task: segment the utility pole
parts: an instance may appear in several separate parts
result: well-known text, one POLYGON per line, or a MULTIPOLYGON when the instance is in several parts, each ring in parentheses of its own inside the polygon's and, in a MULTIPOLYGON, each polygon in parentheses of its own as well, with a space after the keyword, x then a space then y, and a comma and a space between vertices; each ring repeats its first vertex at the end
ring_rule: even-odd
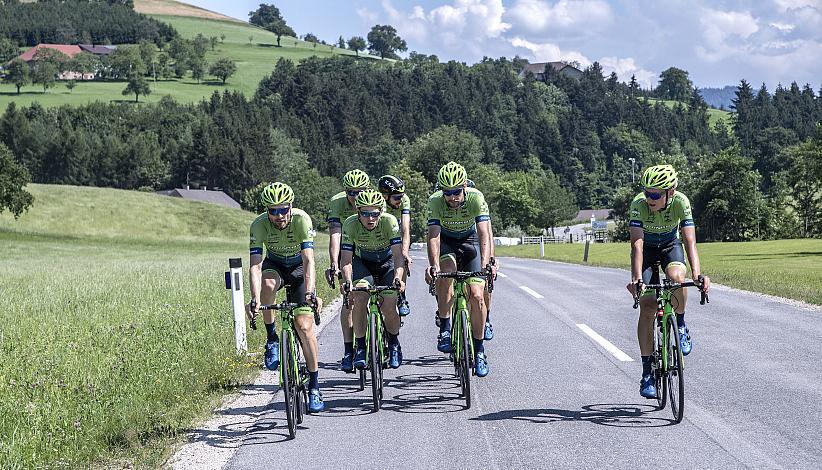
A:
POLYGON ((630 157, 627 159, 631 162, 632 178, 632 185, 635 181, 635 159, 634 157, 630 157))

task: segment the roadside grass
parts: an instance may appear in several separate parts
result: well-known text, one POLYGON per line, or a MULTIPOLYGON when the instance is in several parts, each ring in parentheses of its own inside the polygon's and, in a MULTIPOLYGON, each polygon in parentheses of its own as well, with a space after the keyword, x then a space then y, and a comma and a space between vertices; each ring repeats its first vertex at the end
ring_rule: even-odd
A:
MULTIPOLYGON (((797 239, 753 242, 699 243, 698 247, 703 273, 711 277, 712 281, 736 288, 804 301, 811 304, 822 305, 822 239, 797 239)), ((589 265, 630 269, 630 246, 626 243, 610 243, 606 244, 590 244, 589 265)), ((582 264, 584 244, 545 244, 545 259, 582 264)), ((496 255, 532 258, 539 258, 539 245, 518 245, 510 247, 496 247, 496 255)), ((626 285, 629 280, 626 273, 626 285)))
MULTIPOLYGON (((109 189, 29 185, 36 199, 33 209, 16 221, 4 213, 0 217, 0 289, 3 297, 0 334, 0 468, 87 467, 91 466, 158 467, 168 458, 172 445, 190 431, 198 419, 205 418, 224 394, 252 380, 258 369, 265 334, 249 330, 249 357, 235 356, 232 313, 223 275, 229 257, 241 257, 247 266, 247 232, 252 213, 144 193, 109 189)), ((327 236, 318 236, 317 266, 327 265, 327 236)), ((328 287, 318 282, 322 299, 334 298, 328 287)))

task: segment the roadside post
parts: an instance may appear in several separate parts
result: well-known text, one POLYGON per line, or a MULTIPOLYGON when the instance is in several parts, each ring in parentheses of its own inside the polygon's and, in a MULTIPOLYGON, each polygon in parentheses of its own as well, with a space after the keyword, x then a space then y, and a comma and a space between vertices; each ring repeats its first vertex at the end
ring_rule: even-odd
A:
POLYGON ((588 261, 589 249, 590 241, 591 237, 590 234, 586 234, 585 237, 584 258, 583 260, 586 264, 588 261))
POLYGON ((242 262, 241 258, 229 258, 229 264, 230 270, 225 273, 225 281, 226 289, 230 290, 231 294, 231 301, 233 310, 235 343, 237 354, 246 354, 248 349, 247 345, 245 315, 245 310, 243 294, 242 275, 242 262))
POLYGON ((544 258, 544 239, 545 237, 541 235, 540 238, 540 258, 544 258))

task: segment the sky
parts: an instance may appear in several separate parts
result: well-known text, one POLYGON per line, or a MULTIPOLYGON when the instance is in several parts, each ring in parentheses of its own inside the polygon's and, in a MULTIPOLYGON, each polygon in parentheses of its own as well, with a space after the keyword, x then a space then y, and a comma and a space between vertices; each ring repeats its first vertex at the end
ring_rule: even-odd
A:
MULTIPOLYGON (((585 67, 598 60, 606 73, 616 72, 621 81, 628 81, 633 74, 644 88, 657 85, 660 72, 672 66, 686 70, 695 85, 701 87, 736 86, 743 77, 755 87, 765 83, 771 91, 780 83, 786 86, 795 81, 801 85, 808 83, 817 91, 822 83, 822 0, 728 0, 722 1, 684 0, 381 0, 288 0, 274 2, 287 22, 301 36, 309 32, 328 42, 336 42, 340 35, 347 39, 355 35, 365 37, 374 24, 391 24, 408 44, 408 51, 437 55, 441 61, 455 60, 472 64, 486 57, 522 57, 534 62, 565 60, 576 61, 585 67)), ((190 3, 243 20, 263 1, 183 0, 190 3)))

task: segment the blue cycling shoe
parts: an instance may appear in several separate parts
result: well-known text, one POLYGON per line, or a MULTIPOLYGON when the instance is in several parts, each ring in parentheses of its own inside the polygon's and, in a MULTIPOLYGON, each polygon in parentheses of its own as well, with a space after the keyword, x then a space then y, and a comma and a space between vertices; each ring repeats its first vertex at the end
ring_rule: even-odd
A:
POLYGON ((640 384, 640 395, 645 398, 650 399, 657 399, 657 389, 655 385, 655 381, 652 374, 647 374, 642 377, 640 384))
POLYGON ((266 368, 273 371, 277 369, 280 363, 279 350, 279 342, 267 342, 265 346, 264 362, 266 368))
POLYGON ((690 335, 687 326, 679 326, 680 343, 681 349, 683 356, 687 356, 691 352, 692 348, 692 343, 690 335))
POLYGON ((447 331, 443 331, 438 335, 437 346, 438 351, 445 353, 450 353, 452 350, 451 340, 451 336, 450 331, 445 330, 447 331))
POLYGON ((484 340, 492 340, 494 337, 493 327, 490 321, 486 321, 484 331, 484 340))
POLYGON ((324 408, 324 404, 322 396, 319 389, 310 389, 308 393, 308 413, 314 413, 322 411, 324 408))
POLYGON ((361 370, 366 368, 366 349, 358 349, 354 356, 353 364, 354 368, 361 370))
POLYGON ((475 369, 474 371, 476 376, 480 377, 484 377, 488 375, 489 370, 486 357, 484 352, 478 352, 475 356, 475 362, 474 360, 475 369))
POLYGON ((347 373, 354 373, 353 359, 354 361, 353 353, 348 352, 344 354, 344 355, 341 361, 341 370, 347 373))
POLYGON ((390 368, 395 369, 399 368, 402 362, 402 350, 400 344, 394 344, 388 346, 388 353, 389 359, 388 364, 390 368))
POLYGON ((401 316, 406 316, 410 314, 410 308, 408 303, 407 300, 403 299, 399 305, 398 308, 398 314, 401 316))

